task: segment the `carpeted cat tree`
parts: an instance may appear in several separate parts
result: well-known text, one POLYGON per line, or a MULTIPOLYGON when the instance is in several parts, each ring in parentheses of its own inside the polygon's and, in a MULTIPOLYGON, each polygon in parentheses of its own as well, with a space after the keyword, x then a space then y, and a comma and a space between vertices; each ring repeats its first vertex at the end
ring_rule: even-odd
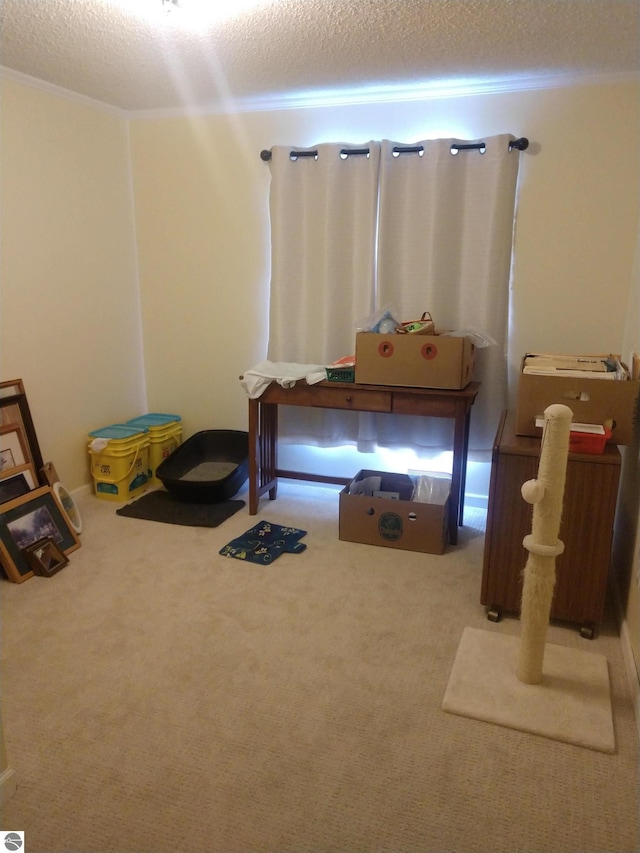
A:
POLYGON ((555 579, 555 560, 565 549, 558 537, 564 493, 572 411, 559 403, 546 408, 537 479, 522 484, 522 497, 533 506, 532 531, 522 542, 529 553, 524 572, 521 612, 521 638, 466 627, 456 656, 442 706, 445 711, 606 752, 615 752, 607 659, 601 655, 546 643, 555 579))

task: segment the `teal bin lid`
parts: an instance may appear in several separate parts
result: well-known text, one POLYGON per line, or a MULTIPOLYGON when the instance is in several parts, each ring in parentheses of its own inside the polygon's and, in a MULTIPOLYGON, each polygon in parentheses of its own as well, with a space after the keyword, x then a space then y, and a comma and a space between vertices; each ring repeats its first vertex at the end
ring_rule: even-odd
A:
POLYGON ((173 414, 159 413, 149 413, 125 422, 129 425, 140 426, 146 428, 150 428, 162 426, 172 422, 181 421, 181 416, 173 414))
POLYGON ((137 427, 126 424, 114 424, 100 428, 89 433, 92 438, 100 438, 112 440, 121 440, 130 439, 135 436, 148 431, 146 428, 137 427))

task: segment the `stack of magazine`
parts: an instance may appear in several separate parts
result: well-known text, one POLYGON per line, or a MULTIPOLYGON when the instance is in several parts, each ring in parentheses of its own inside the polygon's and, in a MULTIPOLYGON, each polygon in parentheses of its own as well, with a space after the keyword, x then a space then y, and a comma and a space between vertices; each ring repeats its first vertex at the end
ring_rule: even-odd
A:
POLYGON ((592 379, 607 380, 626 380, 630 378, 628 370, 618 357, 613 355, 600 356, 584 355, 527 355, 524 360, 522 372, 528 374, 569 376, 592 379))

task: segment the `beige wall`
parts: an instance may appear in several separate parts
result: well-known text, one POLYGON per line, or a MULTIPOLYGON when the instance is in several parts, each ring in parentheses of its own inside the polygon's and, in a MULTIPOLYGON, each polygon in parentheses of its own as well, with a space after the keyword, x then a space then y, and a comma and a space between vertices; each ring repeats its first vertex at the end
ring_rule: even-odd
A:
POLYGON ((129 162, 128 124, 127 119, 4 79, 1 84, 0 190, 1 210, 0 295, 0 379, 23 379, 44 461, 52 461, 65 485, 72 489, 90 481, 86 437, 89 430, 145 412, 135 238, 129 162))
POLYGON ((243 146, 242 134, 233 120, 214 118, 201 121, 185 120, 131 121, 131 138, 139 254, 143 332, 149 410, 182 415, 185 437, 201 429, 246 428, 246 398, 237 378, 242 371, 264 356, 268 291, 268 185, 264 167, 251 143, 243 146))

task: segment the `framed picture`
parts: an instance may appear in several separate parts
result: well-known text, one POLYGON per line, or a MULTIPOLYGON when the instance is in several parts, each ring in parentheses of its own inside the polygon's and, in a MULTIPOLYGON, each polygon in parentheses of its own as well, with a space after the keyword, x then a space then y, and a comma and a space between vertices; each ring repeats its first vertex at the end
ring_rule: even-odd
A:
MULTIPOLYGON (((25 393, 18 393, 7 396, 0 396, 0 427, 17 425, 19 431, 23 438, 27 453, 26 462, 32 464, 39 477, 43 464, 42 457, 36 433, 25 393)), ((14 383, 14 390, 18 385, 14 383)), ((20 381, 19 387, 23 387, 20 381)))
MULTIPOLYGON (((3 489, 5 482, 15 478, 23 481, 26 485, 26 491, 19 492, 22 494, 39 487, 39 483, 32 465, 30 464, 25 464, 14 469, 0 473, 0 503, 5 502, 11 498, 3 496, 7 494, 3 489)), ((14 497, 18 497, 17 493, 14 497)))
POLYGON ((26 439, 18 423, 0 426, 0 473, 27 464, 29 455, 29 451, 26 444, 26 439))
POLYGON ((23 471, 17 474, 12 473, 0 479, 0 505, 26 494, 34 487, 29 485, 29 480, 26 478, 29 472, 27 467, 26 473, 23 471))
POLYGON ((43 537, 25 548, 24 553, 35 574, 46 577, 53 575, 69 563, 69 559, 51 537, 43 537))
POLYGON ((60 479, 53 463, 50 461, 44 464, 41 471, 43 485, 49 484, 52 488, 57 481, 58 483, 60 479))
POLYGON ((43 465, 41 473, 44 484, 48 483, 51 487, 57 500, 65 512, 69 522, 77 534, 82 533, 82 520, 78 509, 71 495, 63 485, 52 462, 48 462, 43 465))
POLYGON ((0 561, 10 581, 19 583, 33 576, 34 572, 24 552, 32 544, 43 538, 51 538, 62 552, 67 555, 79 547, 80 542, 76 533, 70 525, 50 486, 43 486, 0 506, 0 561))
POLYGON ((55 497, 65 513, 68 521, 72 528, 77 534, 81 534, 83 529, 82 520, 78 509, 71 495, 60 481, 56 481, 52 487, 55 497))
POLYGON ((0 382, 0 398, 11 396, 18 394, 24 394, 24 387, 21 379, 0 382))

